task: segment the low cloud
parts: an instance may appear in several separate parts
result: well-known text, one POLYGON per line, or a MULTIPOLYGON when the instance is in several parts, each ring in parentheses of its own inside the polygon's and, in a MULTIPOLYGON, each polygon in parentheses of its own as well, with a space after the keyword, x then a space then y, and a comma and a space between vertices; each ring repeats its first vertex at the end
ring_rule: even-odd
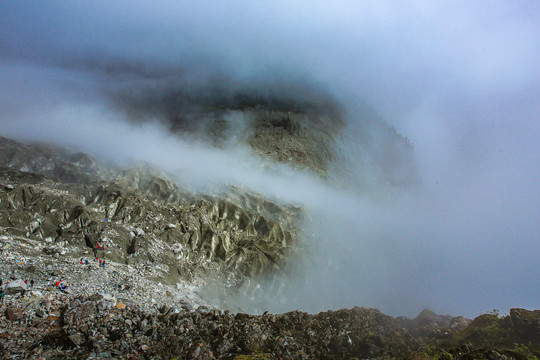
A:
MULTIPOLYGON (((3 136, 72 144, 104 160, 144 159, 185 175, 187 183, 200 185, 200 190, 220 184, 241 183, 281 201, 301 204, 313 215, 305 227, 305 234, 317 247, 280 289, 281 302, 267 303, 261 295, 257 303, 280 311, 295 307, 315 311, 344 306, 373 306, 394 314, 413 315, 426 306, 438 311, 471 316, 495 308, 505 311, 512 307, 538 308, 540 271, 537 264, 540 253, 540 187, 539 147, 540 79, 539 11, 536 2, 491 2, 489 7, 459 1, 435 3, 422 0, 400 5, 391 1, 339 2, 332 3, 296 1, 264 3, 226 2, 184 3, 106 2, 53 4, 39 0, 31 5, 15 2, 4 4, 0 19, 0 131, 3 136), (381 118, 407 138, 414 149, 422 185, 405 189, 377 186, 377 175, 370 178, 371 193, 350 192, 308 174, 254 160, 247 148, 230 146, 224 151, 170 135, 170 105, 165 99, 209 99, 213 106, 229 106, 238 94, 260 94, 277 106, 292 98, 295 105, 326 103, 338 109, 346 122, 341 151, 350 154, 350 164, 365 164, 354 140, 366 129, 366 117, 381 118), (217 88, 221 96, 204 97, 217 88), (376 110, 370 113, 364 103, 376 110)), ((372 174, 370 169, 354 169, 363 184, 372 174)))

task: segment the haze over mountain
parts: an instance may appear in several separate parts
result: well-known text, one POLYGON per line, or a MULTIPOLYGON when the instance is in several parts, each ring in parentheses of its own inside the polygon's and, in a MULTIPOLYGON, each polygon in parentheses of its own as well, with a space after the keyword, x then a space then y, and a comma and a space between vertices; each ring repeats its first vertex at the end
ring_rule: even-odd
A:
POLYGON ((146 160, 180 176, 187 188, 214 193, 229 185, 242 185, 281 203, 301 206, 309 215, 301 230, 318 247, 308 262, 299 262, 279 298, 270 292, 261 296, 275 312, 300 307, 310 312, 355 305, 375 307, 395 315, 415 315, 426 306, 438 312, 471 315, 496 308, 504 312, 511 307, 539 307, 540 207, 540 64, 540 8, 535 1, 477 3, 416 1, 407 5, 390 2, 299 2, 246 3, 241 1, 192 3, 103 2, 54 4, 40 0, 29 4, 14 2, 1 5, 0 22, 0 135, 23 140, 38 140, 72 146, 99 159, 124 164, 131 160, 146 160), (306 128, 335 135, 336 143, 318 143, 332 154, 311 163, 281 157, 265 143, 254 143, 250 126, 257 123, 258 111, 307 114, 306 128), (226 125, 216 136, 205 137, 219 120, 226 125))

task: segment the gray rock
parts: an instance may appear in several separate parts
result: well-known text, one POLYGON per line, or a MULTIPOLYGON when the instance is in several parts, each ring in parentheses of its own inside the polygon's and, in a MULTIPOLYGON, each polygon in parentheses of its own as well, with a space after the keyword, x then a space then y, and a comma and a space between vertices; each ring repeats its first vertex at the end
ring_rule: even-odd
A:
POLYGON ((69 338, 75 345, 79 346, 84 343, 85 339, 83 335, 79 333, 76 333, 71 335, 70 334, 69 338))
POLYGON ((103 299, 103 295, 98 293, 91 295, 88 299, 88 300, 93 301, 101 301, 103 299))
POLYGON ((5 290, 7 295, 11 295, 20 294, 22 290, 26 291, 27 287, 26 283, 22 280, 15 280, 6 285, 6 286, 5 290))

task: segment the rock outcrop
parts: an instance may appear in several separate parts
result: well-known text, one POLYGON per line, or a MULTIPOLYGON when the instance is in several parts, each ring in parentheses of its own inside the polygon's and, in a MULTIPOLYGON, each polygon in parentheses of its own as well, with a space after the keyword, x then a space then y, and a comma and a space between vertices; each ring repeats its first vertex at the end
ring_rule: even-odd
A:
MULTIPOLYGON (((245 277, 254 278, 271 271, 282 271, 287 255, 297 243, 297 227, 302 212, 296 207, 276 204, 257 195, 244 192, 237 188, 222 196, 196 195, 183 190, 155 168, 145 165, 125 170, 109 169, 90 158, 85 157, 93 166, 81 168, 81 178, 64 179, 51 169, 39 174, 8 168, 0 168, 0 226, 10 235, 37 241, 39 251, 48 254, 60 253, 75 256, 90 251, 103 259, 133 265, 154 266, 163 271, 154 280, 174 284, 182 279, 187 280, 204 277, 219 278, 229 285, 235 285, 245 277), (107 180, 107 176, 117 174, 113 180, 107 180), (106 247, 95 250, 98 245, 106 247), (97 179, 90 183, 89 178, 97 179)), ((7 153, 22 151, 21 157, 38 149, 3 138, 3 150, 7 153)), ((49 154, 46 158, 53 162, 59 160, 49 154)), ((11 155, 11 163, 17 163, 17 156, 11 155)), ((71 164, 68 160, 62 160, 65 167, 71 164)), ((74 158, 65 150, 65 158, 74 158)), ((46 160, 40 161, 40 166, 44 166, 46 160)))

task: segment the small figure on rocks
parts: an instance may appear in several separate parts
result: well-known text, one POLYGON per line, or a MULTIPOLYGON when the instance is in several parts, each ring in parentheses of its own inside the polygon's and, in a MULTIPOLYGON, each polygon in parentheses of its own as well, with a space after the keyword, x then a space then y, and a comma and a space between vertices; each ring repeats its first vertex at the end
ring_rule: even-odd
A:
POLYGON ((1 287, 3 283, 3 279, 1 278, 0 278, 0 285, 1 287))
POLYGON ((26 290, 22 289, 24 290, 21 290, 20 294, 20 298, 23 299, 25 294, 26 290))
POLYGON ((88 259, 85 259, 85 265, 88 265, 89 264, 88 259))
POLYGON ((30 282, 31 284, 31 288, 34 288, 34 279, 32 278, 30 282))
POLYGON ((106 261, 104 260, 103 259, 102 266, 105 267, 106 261))
POLYGON ((80 264, 83 264, 83 258, 80 259, 80 264))
POLYGON ((0 292, 0 302, 3 303, 4 303, 5 293, 4 289, 1 289, 0 292))

